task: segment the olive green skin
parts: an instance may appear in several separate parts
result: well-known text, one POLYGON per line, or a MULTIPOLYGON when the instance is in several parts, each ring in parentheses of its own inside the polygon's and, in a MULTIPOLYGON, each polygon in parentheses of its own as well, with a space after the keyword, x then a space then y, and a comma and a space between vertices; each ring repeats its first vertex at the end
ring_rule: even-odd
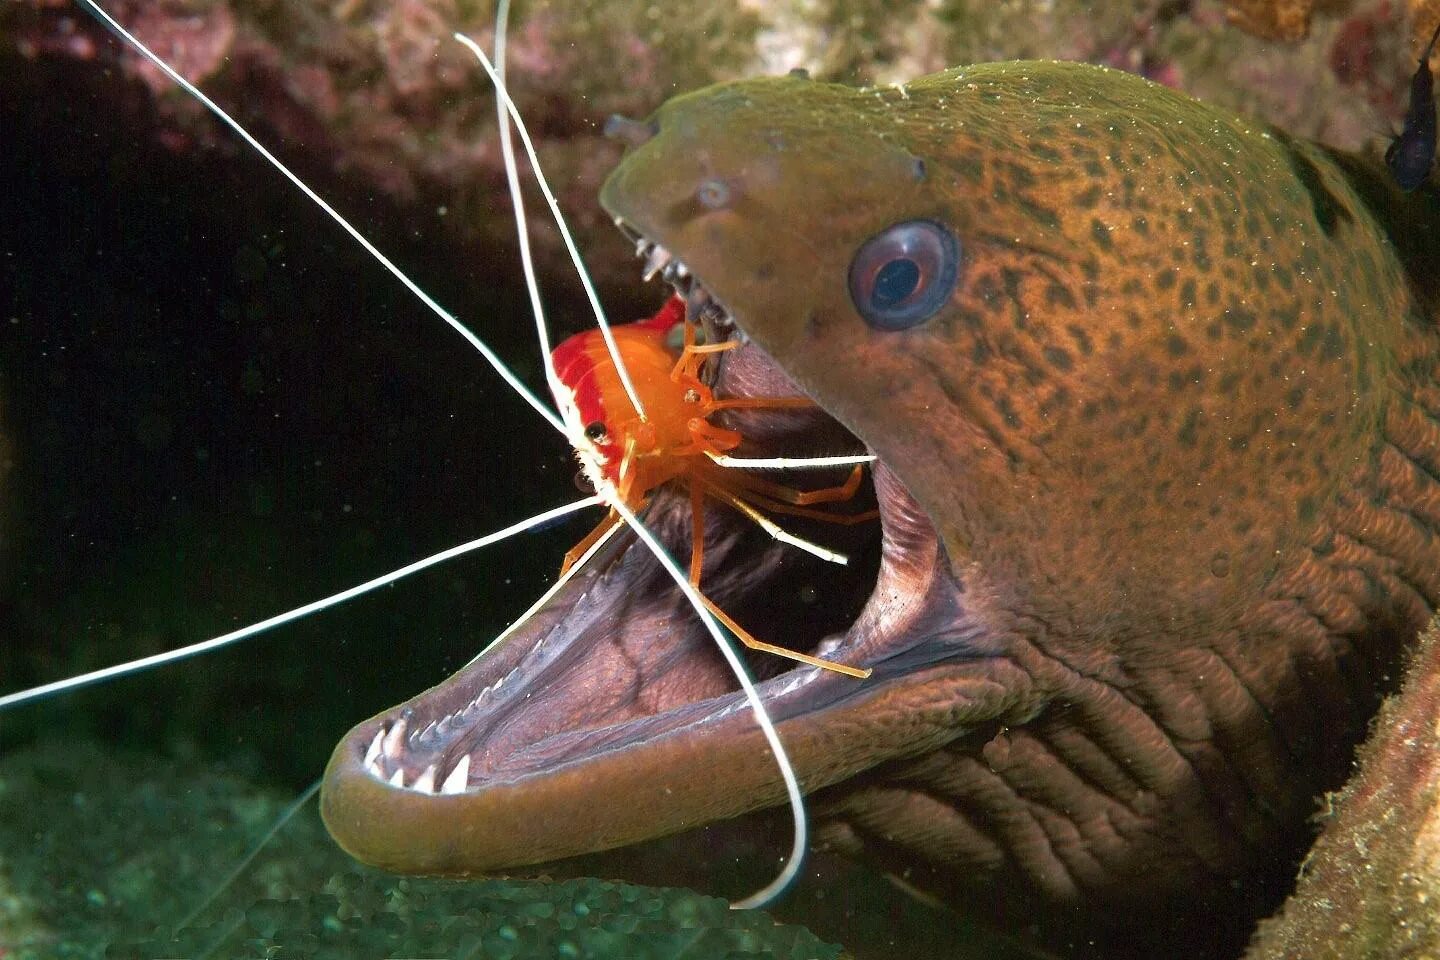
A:
MULTIPOLYGON (((1440 440, 1434 288, 1423 271, 1436 200, 1428 190, 1404 201, 1372 163, 1329 153, 1127 74, 1071 63, 1022 62, 963 67, 893 88, 854 89, 793 76, 725 84, 669 100, 650 120, 657 133, 630 151, 600 194, 605 209, 682 259, 772 361, 877 455, 935 530, 892 545, 871 608, 852 631, 855 653, 878 668, 861 692, 780 709, 780 731, 811 794, 821 845, 875 862, 949 902, 1027 923, 1039 909, 1077 929, 1124 928, 1141 909, 1228 911, 1241 922, 1273 901, 1303 845, 1316 794, 1339 784, 1392 664, 1440 601, 1440 440), (856 250, 892 225, 921 218, 945 225, 962 251, 957 287, 937 313, 907 330, 875 330, 855 308, 847 275, 856 250)), ((751 726, 699 726, 434 803, 384 788, 353 773, 379 719, 362 724, 338 749, 327 776, 326 821, 347 850, 395 869, 471 873, 634 842, 782 802, 779 780, 751 726)), ((589 727, 580 681, 526 708, 589 727)), ((539 631, 472 665, 481 680, 515 668, 539 631)), ((641 672, 663 710, 685 698, 641 672)))
POLYGON ((1126 74, 1072 64, 1006 63, 956 69, 895 88, 862 91, 795 78, 759 79, 677 98, 658 111, 659 135, 627 157, 602 192, 602 203, 685 259, 750 336, 811 394, 893 466, 940 527, 956 571, 973 562, 1006 586, 1006 604, 1053 624, 1068 624, 1117 653, 1131 640, 1153 645, 1158 630, 1191 637, 1224 629, 1252 610, 1257 590, 1303 562, 1338 492, 1368 474, 1389 400, 1406 365, 1433 352, 1435 340, 1421 323, 1384 232, 1324 152, 1126 74), (947 309, 914 329, 891 333, 867 327, 850 301, 846 272, 859 245, 891 224, 919 217, 947 224, 963 246, 963 276, 947 309), (710 211, 693 200, 697 184, 710 178, 730 185, 732 204, 710 211))
MULTIPOLYGON (((1339 782, 1392 656, 1428 620, 1440 589, 1434 306, 1408 274, 1386 218, 1395 194, 1363 165, 1124 73, 1074 64, 1027 62, 962 67, 897 87, 859 90, 792 77, 745 81, 673 99, 651 118, 659 133, 629 154, 601 191, 603 206, 680 257, 782 369, 892 467, 935 524, 968 606, 1037 684, 1007 714, 1038 719, 985 741, 890 765, 819 794, 831 843, 904 870, 953 856, 942 883, 979 866, 1021 873, 1055 899, 1114 901, 1195 894, 1217 875, 1237 876, 1296 842, 1318 791, 1339 782), (890 225, 919 218, 945 223, 963 248, 958 286, 943 310, 910 330, 873 330, 853 305, 846 274, 856 250, 890 225), (724 183, 725 205, 698 203, 698 186, 724 183), (1186 835, 1142 855, 1141 833, 1186 835), (936 796, 959 798, 938 827, 936 796), (1221 805, 1219 818, 1180 811, 1221 805)), ((1430 195, 1401 210, 1436 210, 1430 195)))

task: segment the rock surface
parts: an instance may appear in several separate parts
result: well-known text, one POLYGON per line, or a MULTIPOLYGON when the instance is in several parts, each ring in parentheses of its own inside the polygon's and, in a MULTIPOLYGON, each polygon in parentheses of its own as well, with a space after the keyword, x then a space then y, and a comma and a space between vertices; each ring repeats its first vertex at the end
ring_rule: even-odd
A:
POLYGON ((1374 721, 1369 741, 1360 749, 1356 772, 1344 789, 1327 797, 1319 819, 1325 829, 1302 866, 1298 888, 1279 914, 1261 925, 1246 960, 1280 960, 1297 957, 1313 960, 1429 958, 1440 955, 1440 625, 1438 621, 1423 635, 1411 657, 1401 690, 1387 701, 1374 721))

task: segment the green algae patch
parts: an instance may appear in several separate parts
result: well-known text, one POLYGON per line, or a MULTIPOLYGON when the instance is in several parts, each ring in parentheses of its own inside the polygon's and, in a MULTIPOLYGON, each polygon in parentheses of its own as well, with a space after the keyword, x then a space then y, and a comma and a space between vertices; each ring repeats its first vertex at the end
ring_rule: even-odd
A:
POLYGON ((183 765, 145 754, 110 752, 92 743, 51 742, 6 756, 0 763, 0 944, 7 960, 150 960, 157 957, 375 958, 405 956, 509 958, 610 958, 830 960, 844 956, 840 947, 822 942, 802 927, 779 924, 759 911, 731 911, 725 901, 678 889, 656 889, 592 879, 559 882, 506 880, 460 881, 399 878, 357 866, 328 840, 311 803, 279 832, 231 885, 223 883, 293 800, 277 791, 259 789, 235 771, 209 762, 183 765))
POLYGON ((110 948, 107 958, 130 960, 174 955, 191 957, 240 955, 314 957, 433 956, 508 958, 674 958, 680 960, 751 957, 781 960, 840 957, 840 948, 821 943, 799 926, 780 926, 761 914, 731 911, 724 901, 673 889, 651 889, 590 879, 554 883, 494 880, 468 883, 409 879, 396 881, 356 869, 334 875, 320 893, 301 899, 257 901, 246 909, 230 909, 207 924, 190 926, 171 937, 110 948))

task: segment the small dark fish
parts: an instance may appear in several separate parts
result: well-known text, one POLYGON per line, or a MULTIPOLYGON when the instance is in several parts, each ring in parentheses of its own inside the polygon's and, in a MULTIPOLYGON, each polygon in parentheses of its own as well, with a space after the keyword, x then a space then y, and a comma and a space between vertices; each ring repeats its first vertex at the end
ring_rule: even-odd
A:
POLYGON ((1429 65, 1429 59, 1440 36, 1440 25, 1436 29, 1421 57, 1411 83, 1409 103, 1402 131, 1392 139, 1385 153, 1385 160, 1397 185, 1406 192, 1415 190, 1427 179, 1435 159, 1437 142, 1436 113, 1433 78, 1429 65))

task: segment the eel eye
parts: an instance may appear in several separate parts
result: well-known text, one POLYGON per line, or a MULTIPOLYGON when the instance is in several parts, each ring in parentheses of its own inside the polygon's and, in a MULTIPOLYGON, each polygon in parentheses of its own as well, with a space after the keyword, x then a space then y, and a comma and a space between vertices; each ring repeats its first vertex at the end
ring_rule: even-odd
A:
POLYGON ((605 423, 597 420, 587 424, 584 428, 585 436, 593 443, 598 444, 604 441, 607 435, 607 429, 605 423))
POLYGON ((867 240, 856 253, 849 270, 849 289, 853 303, 867 324, 878 330, 890 331, 906 329, 922 323, 937 313, 948 301, 958 279, 960 263, 960 244, 944 226, 930 220, 913 220, 894 224, 867 240))

